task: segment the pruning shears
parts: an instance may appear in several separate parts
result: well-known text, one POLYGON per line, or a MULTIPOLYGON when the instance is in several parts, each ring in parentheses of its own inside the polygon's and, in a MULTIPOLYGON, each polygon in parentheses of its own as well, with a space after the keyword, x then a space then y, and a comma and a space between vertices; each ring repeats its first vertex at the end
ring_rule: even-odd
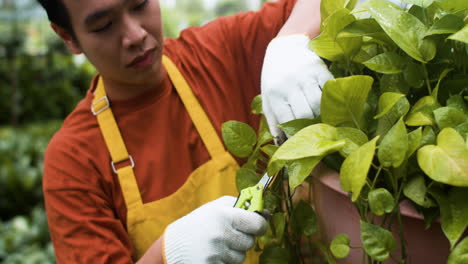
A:
POLYGON ((239 208, 244 209, 248 211, 261 213, 263 211, 264 207, 263 193, 266 191, 274 180, 276 176, 269 176, 266 172, 256 185, 242 189, 240 193, 234 206, 235 208, 239 208))

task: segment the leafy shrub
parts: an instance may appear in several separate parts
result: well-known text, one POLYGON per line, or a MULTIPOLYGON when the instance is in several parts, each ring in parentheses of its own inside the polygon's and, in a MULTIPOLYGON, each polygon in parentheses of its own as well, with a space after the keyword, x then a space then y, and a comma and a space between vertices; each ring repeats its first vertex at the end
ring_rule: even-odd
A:
POLYGON ((49 237, 45 212, 43 207, 42 184, 43 157, 47 144, 54 132, 58 130, 60 122, 50 121, 39 124, 34 124, 19 128, 4 127, 0 129, 0 263, 54 263, 53 252, 49 237))

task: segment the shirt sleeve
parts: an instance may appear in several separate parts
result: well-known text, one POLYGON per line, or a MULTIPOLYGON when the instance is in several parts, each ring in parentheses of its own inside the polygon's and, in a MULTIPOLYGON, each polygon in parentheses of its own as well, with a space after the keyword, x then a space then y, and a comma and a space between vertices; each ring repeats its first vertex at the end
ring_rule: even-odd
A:
POLYGON ((102 186, 97 170, 93 169, 90 156, 77 144, 73 144, 73 139, 64 138, 56 135, 49 144, 45 155, 43 187, 48 224, 58 263, 132 263, 132 246, 125 229, 121 222, 117 218, 109 200, 109 195, 105 193, 106 187, 102 186))

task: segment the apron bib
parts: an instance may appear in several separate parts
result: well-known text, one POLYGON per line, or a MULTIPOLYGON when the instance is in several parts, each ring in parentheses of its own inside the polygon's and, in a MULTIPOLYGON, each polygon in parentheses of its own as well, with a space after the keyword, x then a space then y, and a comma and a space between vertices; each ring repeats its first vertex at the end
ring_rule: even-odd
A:
MULTIPOLYGON (((133 170, 134 163, 132 158, 128 153, 109 104, 101 77, 98 82, 92 106, 92 112, 96 115, 99 125, 112 159, 111 167, 117 174, 122 190, 127 209, 127 230, 135 251, 134 259, 138 260, 146 251, 163 233, 166 227, 172 222, 184 216, 204 204, 225 195, 237 196, 238 192, 235 183, 236 172, 239 167, 236 161, 225 149, 213 126, 186 81, 171 60, 163 54, 163 64, 174 86, 190 116, 210 155, 211 159, 199 167, 191 173, 184 184, 174 193, 159 200, 147 203, 143 203, 133 170), (115 170, 115 164, 129 161, 129 165, 115 170)), ((247 253, 246 263, 258 263, 258 254, 252 250, 247 253)))

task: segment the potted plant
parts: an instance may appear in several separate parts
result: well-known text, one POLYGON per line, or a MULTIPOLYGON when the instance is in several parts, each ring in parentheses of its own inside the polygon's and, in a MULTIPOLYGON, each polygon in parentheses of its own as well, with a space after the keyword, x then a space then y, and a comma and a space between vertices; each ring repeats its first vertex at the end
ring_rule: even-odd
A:
MULTIPOLYGON (((280 180, 265 197, 266 207, 274 213, 267 234, 259 240, 258 249, 264 250, 261 260, 265 263, 272 259, 279 263, 300 263, 303 258, 300 248, 307 244, 320 249, 329 263, 335 263, 337 259, 344 258, 345 263, 441 263, 427 256, 436 250, 435 258, 442 256, 447 263, 468 263, 468 239, 466 231, 468 224, 468 16, 468 4, 463 0, 405 0, 409 8, 402 8, 383 0, 371 0, 354 8, 356 1, 334 0, 322 0, 322 33, 310 43, 311 49, 330 63, 330 69, 336 78, 324 84, 321 102, 321 116, 315 119, 298 119, 280 125, 289 139, 279 147, 273 146, 263 118, 257 135, 253 129, 242 123, 231 121, 223 124, 223 137, 228 148, 236 156, 249 158, 238 173, 238 185, 240 189, 256 183, 263 170, 270 175, 282 174, 287 187, 280 180), (409 232, 420 228, 423 235, 445 236, 444 241, 432 240, 427 248, 420 244, 419 235, 409 232), (294 201, 293 193, 304 189, 304 182, 312 184, 305 196, 309 201, 294 201), (413 258, 418 248, 422 248, 427 259, 413 258), (339 228, 351 225, 351 235, 341 234, 339 228), (313 237, 319 229, 327 247, 313 237), (358 252, 355 247, 366 253, 348 257, 349 252, 358 252)), ((261 113, 260 99, 256 98, 253 103, 253 113, 261 113)))

